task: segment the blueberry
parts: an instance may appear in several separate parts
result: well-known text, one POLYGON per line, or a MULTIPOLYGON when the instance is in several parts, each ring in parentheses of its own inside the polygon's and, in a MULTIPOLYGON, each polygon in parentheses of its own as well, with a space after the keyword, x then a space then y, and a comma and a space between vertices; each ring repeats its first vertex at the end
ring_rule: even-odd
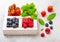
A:
POLYGON ((10 27, 10 25, 7 25, 7 27, 10 27))
POLYGON ((17 18, 11 18, 13 19, 8 18, 7 21, 7 27, 11 27, 16 28, 19 26, 19 19, 17 18))
POLYGON ((16 19, 16 22, 19 22, 19 19, 16 19))
POLYGON ((7 21, 10 21, 10 18, 7 18, 7 21))
POLYGON ((13 20, 11 21, 15 23, 16 20, 15 19, 11 19, 13 20))
POLYGON ((53 26, 50 26, 51 31, 53 28, 53 26))
POLYGON ((11 24, 7 24, 7 27, 12 27, 12 25, 11 24))
POLYGON ((12 26, 13 28, 17 28, 18 26, 17 25, 13 23, 12 26))
POLYGON ((50 25, 47 23, 44 25, 47 27, 50 25))
POLYGON ((50 26, 52 24, 54 23, 51 21, 49 21, 50 26))

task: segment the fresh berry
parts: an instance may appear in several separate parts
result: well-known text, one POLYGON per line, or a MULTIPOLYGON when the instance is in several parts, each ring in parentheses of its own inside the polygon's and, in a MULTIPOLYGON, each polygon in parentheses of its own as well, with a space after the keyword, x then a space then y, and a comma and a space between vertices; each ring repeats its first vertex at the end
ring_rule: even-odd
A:
POLYGON ((23 18, 22 21, 22 27, 27 28, 28 27, 32 28, 33 26, 33 19, 29 18, 23 18))
POLYGON ((7 27, 11 27, 8 23, 7 26, 7 27))
POLYGON ((43 33, 39 34, 42 36, 40 37, 45 37, 45 34, 43 33))
POLYGON ((21 13, 20 8, 18 9, 16 9, 16 14, 19 16, 21 13))
POLYGON ((7 18, 7 21, 10 21, 10 18, 7 18))
POLYGON ((45 17, 46 16, 46 12, 44 11, 41 12, 42 17, 45 17))
POLYGON ((13 4, 14 9, 16 9, 16 4, 13 4))
POLYGON ((11 27, 16 28, 19 26, 19 19, 18 18, 14 18, 10 19, 12 18, 7 18, 7 27, 11 27))
POLYGON ((8 16, 12 16, 13 13, 12 12, 8 12, 8 16))
POLYGON ((23 18, 22 21, 24 23, 28 24, 28 22, 27 18, 23 18))
POLYGON ((47 23, 44 25, 47 27, 50 25, 47 23))
POLYGON ((27 28, 27 24, 25 23, 23 23, 22 28, 23 26, 25 30, 27 28))
POLYGON ((29 27, 33 27, 33 23, 29 23, 28 25, 29 27))
POLYGON ((50 32, 51 32, 49 28, 46 28, 45 30, 46 34, 50 34, 50 32))
POLYGON ((52 12, 53 10, 53 6, 48 6, 47 10, 49 11, 47 12, 52 12))
POLYGON ((17 28, 18 27, 14 22, 12 25, 13 28, 17 28))
POLYGON ((50 26, 51 31, 53 28, 53 26, 50 26))
POLYGON ((52 25, 54 23, 51 21, 49 21, 49 24, 52 25))
POLYGON ((8 11, 8 16, 20 16, 21 12, 20 8, 15 6, 17 5, 16 4, 12 4, 14 5, 9 6, 8 11))

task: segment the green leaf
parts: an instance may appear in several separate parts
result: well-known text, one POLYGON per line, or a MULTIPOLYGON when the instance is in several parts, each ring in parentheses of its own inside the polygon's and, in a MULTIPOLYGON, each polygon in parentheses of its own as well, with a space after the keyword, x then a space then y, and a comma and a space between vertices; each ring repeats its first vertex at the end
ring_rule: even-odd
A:
POLYGON ((30 6, 30 8, 34 8, 35 7, 34 3, 31 3, 30 6))
POLYGON ((27 9, 28 8, 24 5, 21 7, 22 11, 26 11, 27 9))
POLYGON ((57 13, 54 13, 50 14, 47 18, 48 22, 49 21, 55 18, 56 14, 57 13))
POLYGON ((39 18, 38 20, 41 25, 44 25, 45 24, 43 20, 44 19, 39 18))
POLYGON ((37 17, 37 14, 36 13, 32 14, 36 17, 37 17))
POLYGON ((41 28, 41 31, 45 30, 43 29, 45 28, 41 28))
POLYGON ((31 14, 31 18, 36 20, 38 18, 36 16, 32 15, 31 14))
POLYGON ((21 14, 22 17, 26 17, 28 15, 26 11, 21 14))

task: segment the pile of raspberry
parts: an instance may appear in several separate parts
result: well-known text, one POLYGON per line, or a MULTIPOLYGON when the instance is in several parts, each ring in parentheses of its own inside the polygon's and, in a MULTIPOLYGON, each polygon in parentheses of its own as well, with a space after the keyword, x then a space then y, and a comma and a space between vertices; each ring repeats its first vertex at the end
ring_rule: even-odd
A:
POLYGON ((32 28, 34 26, 34 22, 32 18, 23 18, 22 21, 22 27, 25 29, 29 27, 30 28, 32 28))

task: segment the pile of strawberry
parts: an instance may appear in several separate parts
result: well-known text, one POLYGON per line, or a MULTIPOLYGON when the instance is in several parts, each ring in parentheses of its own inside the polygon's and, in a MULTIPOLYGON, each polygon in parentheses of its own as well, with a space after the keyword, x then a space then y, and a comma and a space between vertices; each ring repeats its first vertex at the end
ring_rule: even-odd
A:
POLYGON ((22 21, 22 28, 23 26, 25 30, 28 26, 29 27, 32 28, 34 24, 34 22, 32 18, 23 18, 22 21))
POLYGON ((17 5, 16 4, 12 4, 14 5, 9 6, 8 11, 8 16, 20 16, 21 12, 20 8, 15 6, 17 5))
MULTIPOLYGON (((45 31, 44 28, 41 29, 42 32, 43 30, 46 32, 44 33, 43 31, 40 35, 41 37, 45 37, 45 33, 47 34, 50 34, 52 29, 53 29, 52 23, 53 24, 52 20, 55 18, 56 14, 57 13, 52 13, 47 17, 47 21, 49 21, 49 23, 44 23, 43 19, 39 19, 39 23, 44 26, 45 24, 46 29, 45 27, 45 31), (49 27, 49 25, 50 25, 50 26, 49 27)), ((47 10, 49 13, 52 12, 53 12, 53 6, 49 6, 48 5, 47 10)), ((45 17, 47 15, 46 12, 47 11, 42 11, 41 14, 42 17, 45 17)))

